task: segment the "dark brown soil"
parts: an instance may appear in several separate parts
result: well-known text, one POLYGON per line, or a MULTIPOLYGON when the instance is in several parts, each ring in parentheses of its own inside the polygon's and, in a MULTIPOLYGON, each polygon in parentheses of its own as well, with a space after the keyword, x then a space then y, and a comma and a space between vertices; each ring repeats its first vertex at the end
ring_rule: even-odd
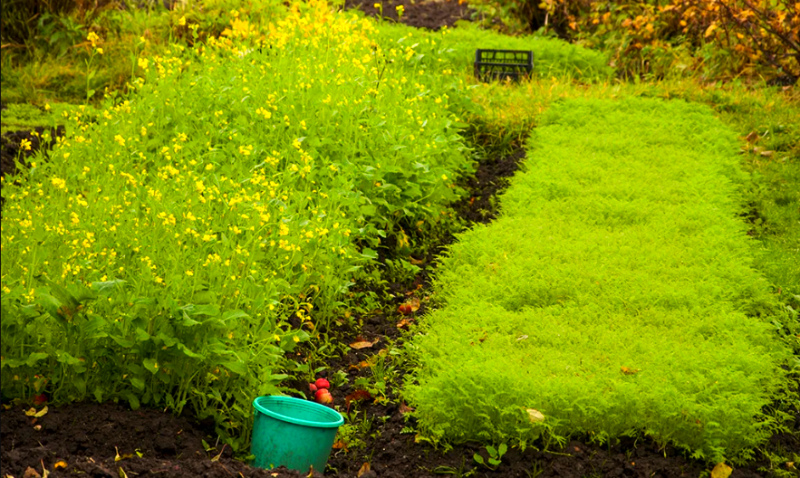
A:
POLYGON ((359 9, 369 16, 382 17, 388 21, 400 22, 404 24, 416 27, 437 30, 445 26, 452 27, 459 20, 470 20, 474 12, 467 4, 456 0, 364 0, 345 0, 345 9, 359 9), (403 16, 398 17, 397 7, 403 5, 403 16), (376 3, 382 6, 376 9, 376 3))

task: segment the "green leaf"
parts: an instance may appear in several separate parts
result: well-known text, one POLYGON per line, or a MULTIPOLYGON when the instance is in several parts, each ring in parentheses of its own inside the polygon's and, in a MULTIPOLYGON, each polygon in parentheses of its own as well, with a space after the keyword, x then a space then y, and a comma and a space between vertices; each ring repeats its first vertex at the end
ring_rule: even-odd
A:
POLYGON ((501 464, 501 460, 493 458, 489 458, 488 461, 489 465, 495 467, 501 464))
POLYGON ((70 354, 62 351, 57 353, 57 360, 59 363, 63 363, 67 365, 76 365, 81 363, 81 361, 70 354))
POLYGON ((84 340, 95 340, 109 336, 106 332, 108 324, 104 318, 97 315, 91 314, 87 316, 89 320, 82 325, 82 334, 84 340))
POLYGON ((151 339, 151 335, 146 332, 143 328, 139 327, 137 327, 134 332, 136 340, 139 342, 146 342, 150 340, 151 339))
POLYGON ((190 316, 194 317, 199 316, 209 316, 214 317, 219 316, 220 312, 219 308, 215 305, 211 304, 195 305, 197 304, 189 304, 180 308, 180 309, 190 316))
POLYGON ((248 369, 245 363, 241 361, 232 361, 230 362, 221 363, 222 366, 235 373, 241 375, 247 375, 248 369))
POLYGON ((198 359, 202 359, 206 357, 205 356, 194 352, 184 345, 179 343, 176 347, 180 350, 186 355, 190 357, 198 359))
POLYGON ((76 388, 80 395, 85 395, 86 393, 86 384, 85 379, 81 376, 74 376, 71 381, 72 385, 76 388))
POLYGON ((102 403, 104 394, 103 396, 104 390, 99 386, 95 386, 93 393, 93 394, 95 398, 98 403, 102 403))
POLYGON ((36 302, 43 307, 45 311, 51 315, 54 318, 63 323, 65 322, 62 316, 59 312, 59 310, 62 304, 57 298, 46 293, 37 291, 36 296, 36 302))
POLYGON ((492 446, 486 446, 486 449, 490 457, 496 457, 498 454, 496 449, 492 446))
POLYGON ((106 296, 109 295, 116 290, 122 288, 127 281, 118 279, 116 280, 95 282, 91 283, 91 289, 99 294, 106 296))
POLYGON ((66 305, 71 309, 76 309, 80 305, 80 301, 69 291, 65 288, 59 285, 54 283, 50 283, 50 288, 51 292, 62 304, 66 305))
POLYGON ((36 353, 34 353, 30 354, 25 362, 26 366, 32 367, 39 361, 45 359, 49 357, 49 354, 40 352, 36 353))
POLYGON ((473 457, 474 461, 478 463, 478 464, 485 465, 485 464, 484 460, 482 456, 476 453, 475 453, 473 457))
POLYGON ((236 309, 238 310, 230 310, 225 312, 222 316, 222 321, 234 320, 244 318, 249 319, 252 317, 243 311, 236 309))
POLYGON ((143 360, 143 366, 149 371, 155 375, 158 371, 158 365, 156 361, 150 358, 147 358, 143 360))
POLYGON ((132 393, 128 393, 124 396, 129 402, 130 406, 132 410, 136 410, 140 407, 140 403, 138 398, 132 393))
POLYGON ((499 447, 498 453, 498 457, 501 457, 506 453, 508 448, 506 443, 501 443, 499 447))
POLYGON ((134 377, 130 379, 131 385, 135 388, 141 391, 143 391, 145 387, 145 382, 142 378, 136 377, 134 377))
POLYGON ((129 348, 133 347, 134 343, 132 340, 126 339, 120 336, 112 335, 110 335, 110 338, 121 347, 125 348, 129 348))

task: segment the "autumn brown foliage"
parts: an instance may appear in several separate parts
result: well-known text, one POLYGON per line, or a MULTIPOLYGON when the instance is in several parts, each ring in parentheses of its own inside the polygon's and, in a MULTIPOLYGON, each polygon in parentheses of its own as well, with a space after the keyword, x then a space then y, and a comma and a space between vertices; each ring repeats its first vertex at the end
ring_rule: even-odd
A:
POLYGON ((793 82, 800 76, 800 3, 792 0, 650 0, 643 2, 620 0, 614 2, 590 0, 502 0, 503 9, 527 28, 534 30, 543 29, 570 40, 578 40, 614 51, 614 62, 623 74, 663 74, 670 68, 700 68, 717 76, 728 76, 742 73, 759 74, 775 80, 793 82))

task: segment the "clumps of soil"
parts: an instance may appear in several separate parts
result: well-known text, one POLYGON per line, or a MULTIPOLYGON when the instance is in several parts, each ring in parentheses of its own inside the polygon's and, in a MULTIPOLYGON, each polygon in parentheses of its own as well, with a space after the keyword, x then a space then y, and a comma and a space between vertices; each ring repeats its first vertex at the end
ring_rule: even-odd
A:
POLYGON ((206 451, 202 442, 210 434, 194 421, 153 410, 133 410, 118 404, 77 403, 49 409, 48 413, 39 418, 27 417, 23 406, 13 406, 0 412, 0 432, 2 443, 2 454, 0 460, 0 475, 33 478, 43 476, 46 468, 51 478, 68 477, 79 475, 108 478, 153 476, 183 478, 214 477, 237 477, 304 478, 309 475, 283 469, 271 472, 251 467, 233 458, 230 448, 222 446, 206 451))
POLYGON ((458 20, 471 20, 475 12, 466 3, 456 0, 423 0, 419 1, 409 0, 346 0, 344 5, 345 9, 359 9, 369 16, 382 17, 388 20, 405 24, 410 26, 434 30, 438 30, 444 27, 453 27, 458 20), (403 6, 403 15, 398 15, 397 6, 403 6), (380 8, 375 8, 376 4, 380 4, 380 8))
POLYGON ((471 194, 451 205, 460 217, 470 223, 488 223, 495 219, 498 213, 497 197, 500 192, 508 187, 510 179, 519 168, 519 163, 525 158, 525 149, 520 146, 515 146, 509 153, 492 158, 487 158, 479 163, 475 175, 465 178, 461 185, 471 194))

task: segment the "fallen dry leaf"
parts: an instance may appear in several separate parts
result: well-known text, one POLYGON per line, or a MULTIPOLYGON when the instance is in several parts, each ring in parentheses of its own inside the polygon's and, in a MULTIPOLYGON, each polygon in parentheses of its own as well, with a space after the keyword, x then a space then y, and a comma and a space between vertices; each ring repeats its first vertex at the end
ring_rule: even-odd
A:
POLYGON ((728 478, 732 473, 732 468, 724 463, 719 463, 711 470, 711 478, 728 478))
POLYGON ((359 478, 367 472, 371 470, 371 467, 369 462, 365 462, 361 467, 358 472, 357 474, 357 478, 359 478))
POLYGON ((23 478, 41 478, 41 476, 35 469, 31 467, 27 467, 23 475, 23 478))
POLYGON ((774 151, 768 150, 766 151, 761 151, 760 154, 761 156, 766 157, 771 157, 774 155, 774 151))
POLYGON ((419 265, 423 265, 425 263, 425 259, 416 259, 412 256, 410 256, 409 259, 411 263, 411 264, 419 266, 419 265))
POLYGON ((26 416, 37 418, 39 418, 45 415, 48 411, 48 407, 46 405, 42 410, 38 411, 34 408, 33 407, 28 410, 25 412, 26 416))
POLYGON ((346 408, 349 413, 350 403, 356 401, 364 400, 373 398, 369 392, 365 390, 358 390, 350 394, 345 397, 346 408))
POLYGON ((401 414, 405 414, 414 411, 414 408, 410 407, 404 402, 402 402, 398 410, 401 414))
POLYGON ((358 350, 371 347, 380 341, 378 339, 374 340, 376 341, 371 342, 360 337, 356 341, 350 344, 351 348, 358 350))
POLYGON ((58 461, 53 465, 54 467, 54 469, 66 468, 68 467, 68 463, 66 461, 62 460, 59 461, 58 461))
POLYGON ((619 368, 621 372, 626 375, 632 375, 637 373, 641 370, 637 369, 632 369, 628 367, 623 366, 619 368))
POLYGON ((410 299, 399 306, 398 309, 399 313, 404 315, 408 315, 413 313, 419 310, 421 303, 419 297, 411 297, 410 299))
POLYGON ((400 329, 406 327, 415 321, 414 320, 413 318, 402 318, 397 324, 397 328, 400 329))
POLYGON ((545 416, 539 411, 535 409, 527 409, 528 417, 529 421, 533 423, 539 423, 545 421, 545 416))
POLYGON ((754 143, 758 141, 761 137, 760 136, 756 131, 752 131, 745 137, 746 141, 750 143, 754 143))
POLYGON ((342 449, 346 449, 347 448, 345 442, 341 440, 337 440, 332 446, 332 448, 337 450, 342 449))

